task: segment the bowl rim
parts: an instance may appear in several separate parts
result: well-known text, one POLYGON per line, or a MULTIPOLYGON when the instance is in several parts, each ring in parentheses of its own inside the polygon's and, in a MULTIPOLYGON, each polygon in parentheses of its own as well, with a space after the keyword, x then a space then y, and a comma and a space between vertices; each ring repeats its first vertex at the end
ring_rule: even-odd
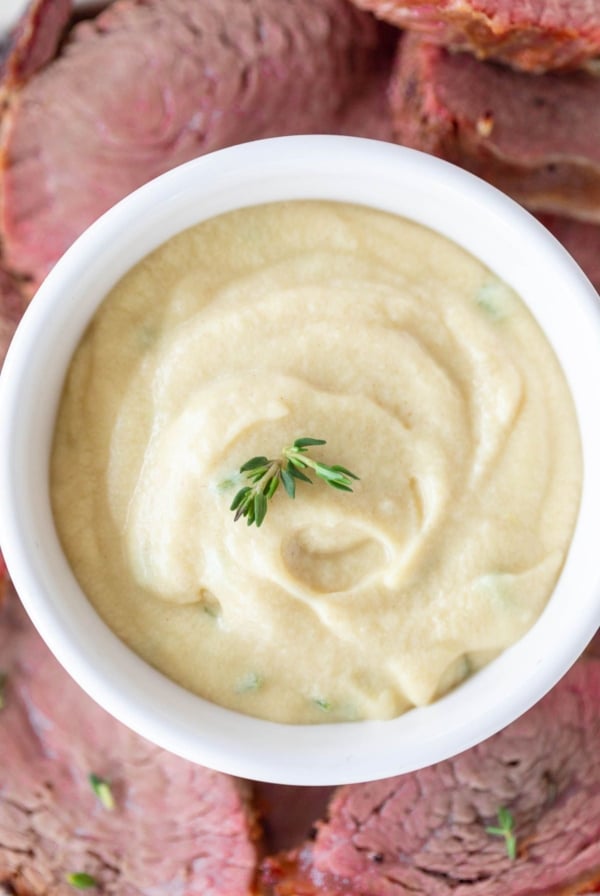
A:
POLYGON ((11 344, 0 379, 0 543, 10 575, 32 621, 60 663, 98 704, 147 739, 189 760, 236 776, 285 784, 343 784, 386 777, 423 767, 467 749, 509 724, 541 698, 567 671, 600 625, 600 568, 595 569, 593 540, 600 518, 591 498, 600 492, 600 426, 589 420, 593 400, 583 381, 600 382, 600 306, 595 290, 569 255, 536 219, 499 191, 455 166, 411 149, 361 138, 329 136, 296 136, 254 141, 203 156, 166 173, 123 199, 87 229, 54 267, 29 306, 11 344), (99 301, 128 268, 167 238, 194 223, 234 208, 283 199, 327 199, 360 204, 411 217, 465 246, 519 292, 528 306, 539 300, 543 321, 533 311, 555 347, 563 339, 573 347, 565 369, 564 344, 558 353, 575 399, 584 452, 584 481, 579 516, 567 562, 546 610, 527 634, 492 663, 437 702, 392 720, 310 725, 285 725, 245 716, 204 701, 165 678, 126 647, 99 618, 79 588, 60 549, 49 507, 47 473, 52 429, 63 377, 73 350, 99 301), (542 650, 549 636, 553 651, 542 650))

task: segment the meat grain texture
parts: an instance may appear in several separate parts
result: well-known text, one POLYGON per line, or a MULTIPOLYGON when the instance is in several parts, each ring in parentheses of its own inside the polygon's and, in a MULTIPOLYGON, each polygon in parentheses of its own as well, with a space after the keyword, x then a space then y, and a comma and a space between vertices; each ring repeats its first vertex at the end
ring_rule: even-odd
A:
POLYGON ((10 594, 0 615, 0 654, 2 671, 7 674, 3 708, 0 712, 0 883, 19 896, 72 896, 74 889, 65 881, 68 872, 87 872, 99 882, 97 892, 113 896, 250 896, 256 864, 254 815, 249 808, 250 788, 246 783, 186 762, 153 746, 118 723, 92 702, 72 681, 52 657, 25 616, 15 596, 10 594), (97 799, 87 779, 92 772, 110 781, 117 808, 108 812, 97 799))
POLYGON ((344 0, 248 0, 244 3, 220 0, 118 0, 96 18, 76 25, 58 57, 12 95, 3 125, 0 222, 6 266, 38 283, 75 238, 99 215, 132 190, 174 166, 215 149, 267 136, 316 132, 363 133, 385 137, 385 115, 372 115, 373 103, 383 109, 389 62, 376 21, 344 0))
POLYGON ((469 51, 479 58, 500 61, 523 71, 539 73, 555 69, 575 68, 600 55, 600 0, 475 0, 386 0, 355 0, 358 6, 401 28, 416 29, 438 43, 456 50, 469 51))
POLYGON ((329 820, 319 824, 315 841, 264 863, 264 879, 278 896, 468 896, 565 896, 595 891, 600 879, 600 659, 582 659, 540 703, 505 730, 457 757, 410 775, 339 789, 329 809, 329 820), (513 816, 517 847, 517 860, 510 860, 503 839, 486 834, 486 826, 496 825, 499 807, 508 808, 513 816))
POLYGON ((398 142, 433 154, 460 165, 492 183, 532 210, 564 215, 592 222, 600 222, 600 78, 583 72, 561 75, 551 74, 533 77, 477 60, 468 54, 453 54, 412 33, 401 42, 391 90, 395 137, 398 142))

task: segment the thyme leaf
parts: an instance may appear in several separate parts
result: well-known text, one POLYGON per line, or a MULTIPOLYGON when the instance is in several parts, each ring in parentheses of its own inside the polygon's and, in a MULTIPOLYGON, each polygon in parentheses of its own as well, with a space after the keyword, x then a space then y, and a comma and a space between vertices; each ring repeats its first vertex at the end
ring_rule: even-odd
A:
POLYGON ((115 801, 109 782, 93 773, 91 773, 88 779, 91 787, 98 799, 105 809, 112 811, 115 807, 115 801))
POLYGON ((67 882, 72 886, 77 889, 83 890, 92 888, 97 886, 97 882, 94 877, 84 872, 76 872, 65 875, 67 882))
POLYGON ((326 440, 303 437, 294 441, 293 445, 283 449, 279 458, 270 459, 265 456, 256 456, 245 462, 239 469, 244 485, 236 493, 229 508, 234 514, 234 522, 244 517, 249 525, 261 526, 267 513, 269 499, 271 501, 281 481, 287 495, 294 500, 296 493, 296 482, 301 481, 312 485, 312 480, 304 471, 308 470, 332 487, 345 492, 353 492, 352 483, 360 478, 342 465, 328 465, 314 459, 308 453, 310 447, 326 445, 326 440))

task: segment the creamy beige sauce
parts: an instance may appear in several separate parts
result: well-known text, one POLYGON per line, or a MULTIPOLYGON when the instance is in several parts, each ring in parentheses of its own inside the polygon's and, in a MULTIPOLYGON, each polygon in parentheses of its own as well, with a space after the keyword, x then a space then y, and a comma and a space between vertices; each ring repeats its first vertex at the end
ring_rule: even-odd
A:
POLYGON ((517 296, 471 256, 446 239, 406 220, 363 208, 320 202, 297 202, 258 207, 227 214, 178 235, 141 262, 114 288, 95 316, 72 361, 59 412, 51 469, 53 508, 61 540, 80 584, 107 624, 138 654, 181 685, 219 704, 265 718, 296 723, 391 717, 432 700, 521 637, 541 614, 563 565, 575 521, 581 484, 580 444, 574 409, 561 369, 541 330, 517 296), (301 435, 328 440, 312 456, 348 467, 361 477, 351 495, 322 484, 299 485, 294 502, 280 488, 260 529, 233 520, 229 507, 237 486, 222 485, 252 455, 274 456, 301 435))

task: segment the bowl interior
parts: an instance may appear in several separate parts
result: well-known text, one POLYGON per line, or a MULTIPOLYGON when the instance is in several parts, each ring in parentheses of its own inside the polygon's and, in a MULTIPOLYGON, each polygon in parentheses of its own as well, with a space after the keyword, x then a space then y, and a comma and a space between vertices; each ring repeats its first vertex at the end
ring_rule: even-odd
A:
POLYGON ((499 730, 536 702, 567 670, 600 624, 600 571, 594 551, 600 516, 595 496, 600 495, 600 421, 595 397, 600 376, 600 313, 596 293, 566 252, 534 219, 499 192, 454 166, 410 150, 356 138, 294 137, 262 141, 229 149, 192 161, 138 190, 101 218, 70 249, 43 284, 15 337, 0 380, 0 540, 14 583, 32 619, 58 659, 88 693, 117 718, 166 749, 204 765, 249 778, 291 784, 335 784, 374 779, 412 770, 455 754, 499 730), (524 638, 446 697, 391 721, 289 727, 239 715, 193 696, 148 666, 114 636, 85 599, 67 564, 56 535, 49 502, 48 461, 56 410, 69 360, 100 300, 133 264, 172 235, 200 221, 237 208, 281 199, 319 198, 367 205, 411 218, 451 238, 479 258, 522 296, 555 348, 574 397, 583 443, 584 480, 580 513, 569 555, 553 596, 539 621, 524 638))

